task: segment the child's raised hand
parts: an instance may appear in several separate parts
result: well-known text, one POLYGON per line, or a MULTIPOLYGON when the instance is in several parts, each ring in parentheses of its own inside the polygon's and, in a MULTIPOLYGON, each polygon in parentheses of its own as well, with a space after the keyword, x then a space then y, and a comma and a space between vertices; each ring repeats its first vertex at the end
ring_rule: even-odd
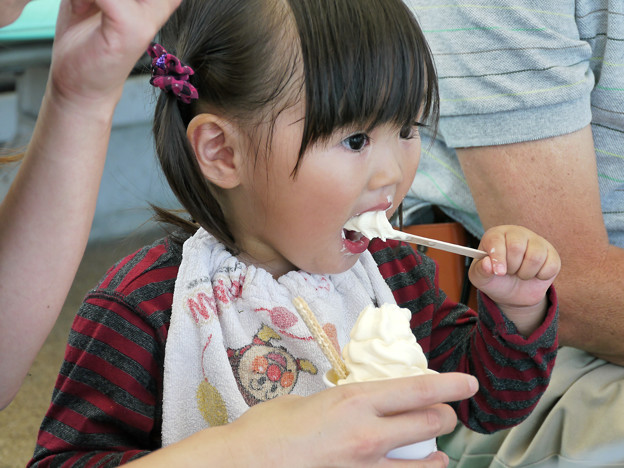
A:
POLYGON ((497 303, 510 319, 515 320, 540 309, 542 316, 545 310, 545 294, 559 272, 561 265, 560 257, 554 248, 546 239, 523 227, 510 225, 504 225, 488 229, 482 238, 479 248, 486 251, 489 255, 472 263, 469 273, 470 280, 475 286, 497 303))
POLYGON ((58 17, 50 79, 52 90, 66 101, 80 105, 85 103, 103 101, 107 104, 112 101, 110 109, 114 108, 121 94, 123 84, 134 66, 160 28, 181 2, 181 0, 62 0, 58 17))

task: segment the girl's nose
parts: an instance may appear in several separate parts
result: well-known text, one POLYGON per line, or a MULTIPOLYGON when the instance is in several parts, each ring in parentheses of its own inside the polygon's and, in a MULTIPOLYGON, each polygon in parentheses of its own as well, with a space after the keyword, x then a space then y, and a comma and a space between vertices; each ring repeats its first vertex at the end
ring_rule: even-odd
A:
POLYGON ((388 148, 376 158, 376 161, 372 169, 373 171, 369 183, 369 188, 372 190, 379 189, 384 187, 398 184, 402 179, 402 169, 399 158, 399 153, 397 149, 388 148))

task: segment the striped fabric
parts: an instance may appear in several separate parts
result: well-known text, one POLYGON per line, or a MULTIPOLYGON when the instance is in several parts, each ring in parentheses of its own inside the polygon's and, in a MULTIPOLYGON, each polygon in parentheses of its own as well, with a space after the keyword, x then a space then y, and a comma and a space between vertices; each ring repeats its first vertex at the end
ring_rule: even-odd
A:
POLYGON ((434 141, 423 131, 423 155, 412 189, 413 199, 406 204, 415 207, 428 203, 441 206, 446 213, 466 226, 475 236, 480 237, 483 232, 470 192, 453 148, 497 145, 542 139, 572 133, 591 123, 595 146, 604 220, 612 244, 624 247, 624 25, 624 3, 620 0, 489 0, 461 1, 405 0, 419 20, 434 55, 439 78, 441 114, 438 138, 434 141))
MULTIPOLYGON (((117 466, 160 447, 163 363, 175 280, 181 259, 181 245, 167 237, 121 260, 108 271, 99 285, 87 295, 72 327, 64 361, 56 383, 51 405, 42 423, 34 456, 28 466, 117 466)), ((431 361, 431 367, 441 371, 457 370, 472 373, 480 379, 481 389, 477 396, 456 406, 460 419, 475 430, 488 432, 516 424, 527 417, 547 385, 556 352, 556 298, 551 292, 551 306, 543 326, 527 339, 514 334, 514 325, 507 321, 488 298, 482 297, 480 314, 453 303, 437 288, 437 269, 432 259, 414 253, 408 246, 374 240, 370 249, 399 304, 413 311, 412 328, 431 361)))

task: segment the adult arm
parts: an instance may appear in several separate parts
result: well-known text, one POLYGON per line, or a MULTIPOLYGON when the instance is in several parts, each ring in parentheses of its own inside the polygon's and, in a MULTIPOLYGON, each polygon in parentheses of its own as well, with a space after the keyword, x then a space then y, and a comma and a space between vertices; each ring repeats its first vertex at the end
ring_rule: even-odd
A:
POLYGON ((88 239, 109 140, 114 109, 121 95, 124 81, 158 29, 178 5, 180 0, 138 0, 120 2, 113 0, 62 0, 59 14, 50 75, 38 120, 18 173, 0 208, 0 376, 0 408, 6 407, 17 392, 32 362, 55 322, 74 278, 88 239))
POLYGON ((540 234, 554 245, 562 258, 562 269, 554 284, 560 303, 560 344, 577 347, 610 361, 624 366, 624 314, 622 310, 622 292, 624 288, 624 250, 610 245, 602 215, 592 134, 589 126, 570 134, 536 141, 486 147, 461 148, 456 151, 485 229, 500 224, 520 224, 540 234))

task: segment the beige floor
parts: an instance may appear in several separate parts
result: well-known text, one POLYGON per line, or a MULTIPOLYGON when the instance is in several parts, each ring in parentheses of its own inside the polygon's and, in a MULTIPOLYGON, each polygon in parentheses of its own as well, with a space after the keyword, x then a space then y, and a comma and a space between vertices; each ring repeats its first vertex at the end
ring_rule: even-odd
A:
POLYGON ((127 254, 161 236, 162 232, 151 232, 144 234, 131 236, 121 240, 93 243, 89 245, 61 314, 54 328, 36 359, 20 391, 14 401, 4 410, 0 412, 0 468, 23 468, 32 455, 40 423, 49 405, 51 394, 64 353, 67 336, 74 316, 85 294, 115 262, 127 254))

